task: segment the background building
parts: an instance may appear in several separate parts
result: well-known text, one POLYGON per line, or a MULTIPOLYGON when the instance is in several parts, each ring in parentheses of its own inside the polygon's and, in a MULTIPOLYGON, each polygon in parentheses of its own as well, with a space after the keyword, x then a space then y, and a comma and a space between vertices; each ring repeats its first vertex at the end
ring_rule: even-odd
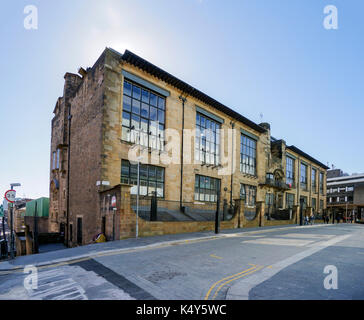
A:
POLYGON ((359 220, 364 220, 364 174, 356 174, 350 175, 343 173, 343 171, 339 169, 334 169, 327 172, 328 177, 327 182, 327 204, 330 214, 333 214, 341 219, 356 217, 359 220))
POLYGON ((66 243, 71 246, 90 243, 95 235, 106 230, 113 230, 111 239, 120 238, 115 232, 124 221, 108 217, 110 199, 100 198, 100 192, 121 183, 131 185, 132 196, 137 193, 137 165, 129 161, 129 150, 139 144, 147 150, 149 161, 140 165, 140 195, 149 198, 155 193, 161 202, 166 201, 174 210, 173 214, 176 219, 192 220, 201 216, 199 212, 210 206, 216 208, 217 194, 221 191, 221 198, 231 205, 235 199, 243 199, 247 211, 255 214, 257 201, 265 204, 267 220, 299 205, 301 198, 307 211, 322 212, 326 207, 326 166, 294 146, 287 146, 285 141, 272 138, 268 123, 257 124, 198 90, 129 51, 122 54, 107 48, 92 68, 79 70, 79 75, 66 72, 63 98, 59 98, 55 107, 52 123, 50 188, 50 232, 66 232, 66 243), (151 156, 162 157, 166 152, 165 129, 175 129, 182 140, 184 129, 196 130, 195 137, 184 138, 177 150, 177 162, 167 165, 150 163, 151 156), (219 175, 219 170, 229 166, 235 169, 232 174, 219 175), (235 129, 231 135, 220 133, 219 128, 225 132, 229 129, 235 129), (189 155, 198 162, 188 163, 189 155), (230 148, 232 152, 228 155, 222 151, 230 148), (182 208, 183 218, 176 213, 182 208))

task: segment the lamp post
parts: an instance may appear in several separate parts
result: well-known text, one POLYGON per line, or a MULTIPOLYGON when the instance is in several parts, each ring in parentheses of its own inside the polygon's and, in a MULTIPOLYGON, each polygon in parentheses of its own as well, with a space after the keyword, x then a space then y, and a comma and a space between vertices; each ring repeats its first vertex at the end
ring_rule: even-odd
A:
MULTIPOLYGON (((14 229, 13 231, 14 225, 14 221, 13 223, 14 215, 14 204, 9 203, 10 209, 10 217, 11 221, 10 234, 10 249, 11 259, 14 259, 14 229)), ((10 183, 11 190, 14 190, 14 187, 19 187, 22 185, 19 183, 12 183, 11 185, 10 183)))
POLYGON ((304 225, 303 224, 303 205, 304 201, 303 198, 300 198, 300 226, 304 225))
POLYGON ((138 164, 137 171, 137 200, 136 217, 136 238, 138 238, 139 234, 139 227, 138 223, 139 217, 139 204, 140 186, 140 162, 142 159, 142 157, 140 155, 137 159, 137 166, 138 164))

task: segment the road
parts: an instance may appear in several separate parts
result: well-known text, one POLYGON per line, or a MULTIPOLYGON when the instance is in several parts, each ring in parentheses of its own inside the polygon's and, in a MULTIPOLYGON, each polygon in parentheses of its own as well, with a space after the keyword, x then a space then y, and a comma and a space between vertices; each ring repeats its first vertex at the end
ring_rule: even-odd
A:
MULTIPOLYGON (((92 299, 154 299, 173 300, 177 299, 208 300, 241 299, 287 300, 325 299, 364 299, 364 274, 362 270, 364 263, 364 225, 341 224, 298 227, 287 227, 239 232, 233 230, 220 237, 201 238, 167 243, 159 242, 154 245, 113 252, 100 252, 92 257, 84 257, 70 261, 38 267, 38 289, 28 290, 24 288, 24 280, 27 275, 20 270, 12 272, 0 272, 0 299, 92 299), (337 289, 324 288, 325 278, 335 275, 331 272, 323 273, 328 265, 330 270, 337 269, 337 289)), ((331 277, 329 283, 333 284, 331 277)))

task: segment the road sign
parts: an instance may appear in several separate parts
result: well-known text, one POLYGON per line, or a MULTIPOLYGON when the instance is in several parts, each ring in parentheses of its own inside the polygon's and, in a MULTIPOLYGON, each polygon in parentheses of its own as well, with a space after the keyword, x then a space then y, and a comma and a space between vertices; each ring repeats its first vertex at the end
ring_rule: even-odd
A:
POLYGON ((113 196, 111 200, 111 206, 112 208, 116 208, 116 196, 113 196))
POLYGON ((3 205, 0 205, 0 217, 3 217, 4 216, 4 212, 3 205))
POLYGON ((8 190, 5 194, 5 196, 4 196, 7 201, 11 203, 14 203, 15 202, 16 192, 15 190, 8 190))

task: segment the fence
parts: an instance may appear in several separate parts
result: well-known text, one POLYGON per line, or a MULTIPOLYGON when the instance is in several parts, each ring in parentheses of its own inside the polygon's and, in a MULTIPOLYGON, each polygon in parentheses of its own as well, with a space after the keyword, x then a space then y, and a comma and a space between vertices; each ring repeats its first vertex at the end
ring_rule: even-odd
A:
POLYGON ((279 209, 272 207, 269 206, 265 208, 265 219, 268 220, 291 220, 292 218, 293 213, 293 209, 289 208, 285 209, 279 209))
MULTIPOLYGON (((131 206, 134 212, 138 212, 139 217, 147 221, 166 221, 164 222, 173 221, 215 221, 217 208, 217 203, 187 202, 182 202, 182 208, 180 201, 174 201, 153 197, 139 197, 139 207, 137 204, 137 198, 133 195, 131 198, 131 206)), ((220 203, 219 210, 219 215, 220 221, 228 221, 232 219, 234 212, 234 207, 230 207, 226 200, 225 200, 220 203)))

